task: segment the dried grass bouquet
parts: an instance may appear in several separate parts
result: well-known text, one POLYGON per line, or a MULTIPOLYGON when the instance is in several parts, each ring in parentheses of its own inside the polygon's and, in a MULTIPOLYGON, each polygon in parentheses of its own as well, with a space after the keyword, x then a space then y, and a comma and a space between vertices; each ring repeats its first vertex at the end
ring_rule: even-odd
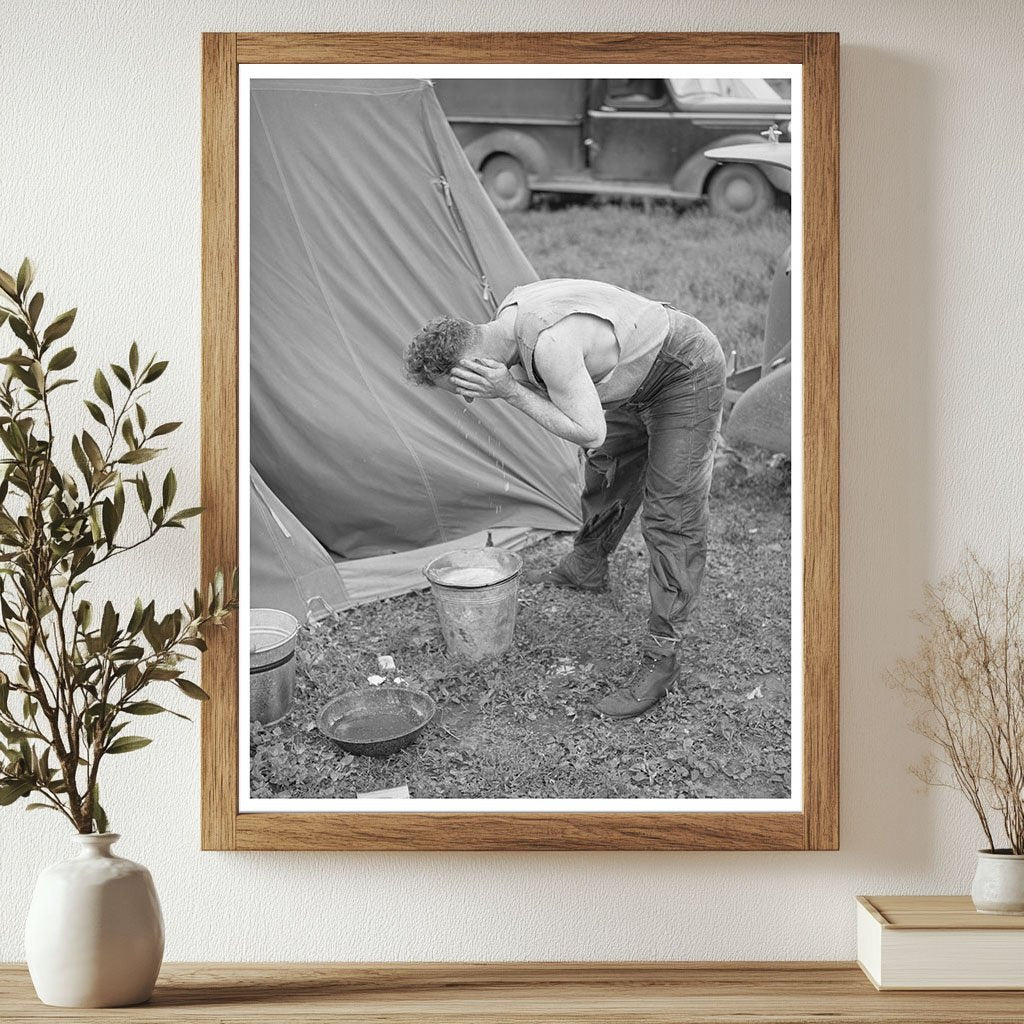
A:
POLYGON ((924 629, 915 656, 897 664, 896 683, 919 710, 912 727, 937 745, 939 755, 930 754, 911 771, 926 784, 959 789, 974 808, 991 851, 1024 855, 1024 561, 1009 558, 1003 572, 985 566, 970 552, 959 567, 934 586, 927 587, 924 610, 915 616, 924 629))

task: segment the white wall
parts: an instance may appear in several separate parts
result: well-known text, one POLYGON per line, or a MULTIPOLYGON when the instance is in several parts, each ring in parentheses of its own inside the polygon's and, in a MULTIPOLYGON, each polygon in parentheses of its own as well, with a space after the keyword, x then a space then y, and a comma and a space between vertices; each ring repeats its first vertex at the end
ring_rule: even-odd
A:
MULTIPOLYGON (((158 743, 120 763, 106 795, 125 854, 150 866, 164 902, 170 959, 665 959, 849 958, 854 950, 853 896, 861 892, 966 892, 978 835, 962 806, 936 790, 923 796, 904 770, 917 746, 884 673, 913 637, 909 616, 923 581, 949 565, 968 541, 991 558, 1020 545, 1024 293, 1020 281, 1023 226, 1020 60, 1024 36, 1016 0, 854 0, 585 2, 409 2, 385 0, 373 5, 276 0, 272 3, 7 0, 0 39, 0 267, 32 253, 57 307, 81 306, 75 337, 85 363, 117 357, 133 337, 174 360, 152 409, 187 421, 174 447, 183 492, 197 492, 200 245, 199 33, 203 30, 839 30, 842 35, 842 849, 839 853, 386 855, 201 853, 198 848, 198 730, 160 719, 158 743)), ((35 872, 72 845, 56 817, 0 810, 0 960, 22 957, 20 933, 35 872)), ((190 591, 197 564, 195 530, 151 551, 133 579, 169 602, 190 591)), ((133 598, 134 581, 122 580, 117 593, 133 598)))

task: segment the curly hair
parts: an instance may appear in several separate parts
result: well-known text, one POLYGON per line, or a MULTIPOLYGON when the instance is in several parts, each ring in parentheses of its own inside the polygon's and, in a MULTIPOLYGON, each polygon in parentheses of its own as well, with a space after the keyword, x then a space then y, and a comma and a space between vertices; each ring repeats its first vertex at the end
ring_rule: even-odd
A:
POLYGON ((430 320, 423 327, 405 349, 405 366, 407 375, 415 384, 433 386, 437 378, 447 375, 458 362, 475 338, 476 326, 462 318, 443 316, 430 320))

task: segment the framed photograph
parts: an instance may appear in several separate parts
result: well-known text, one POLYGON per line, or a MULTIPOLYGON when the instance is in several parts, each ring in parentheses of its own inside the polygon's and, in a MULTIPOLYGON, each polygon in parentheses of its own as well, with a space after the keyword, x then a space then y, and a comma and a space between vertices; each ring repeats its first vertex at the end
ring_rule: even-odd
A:
POLYGON ((203 36, 202 571, 238 564, 241 586, 236 628, 213 642, 203 661, 202 846, 227 850, 829 850, 838 848, 838 37, 833 34, 535 34, 210 34, 203 36))

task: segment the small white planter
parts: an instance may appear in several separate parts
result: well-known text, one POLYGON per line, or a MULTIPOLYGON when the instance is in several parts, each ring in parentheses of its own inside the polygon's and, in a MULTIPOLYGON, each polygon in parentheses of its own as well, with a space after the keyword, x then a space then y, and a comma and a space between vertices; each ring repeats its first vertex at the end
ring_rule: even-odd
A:
POLYGON ((971 891, 972 898, 976 909, 982 913, 1024 915, 1024 855, 1017 855, 1007 851, 979 851, 977 868, 971 891))
POLYGON ((47 1005, 70 1007, 110 1007, 136 1005, 150 998, 162 963, 164 940, 162 915, 151 875, 145 867, 114 855, 110 847, 121 837, 111 833, 73 836, 82 849, 77 857, 44 868, 37 881, 26 925, 26 956, 30 974, 39 999, 47 1005))

